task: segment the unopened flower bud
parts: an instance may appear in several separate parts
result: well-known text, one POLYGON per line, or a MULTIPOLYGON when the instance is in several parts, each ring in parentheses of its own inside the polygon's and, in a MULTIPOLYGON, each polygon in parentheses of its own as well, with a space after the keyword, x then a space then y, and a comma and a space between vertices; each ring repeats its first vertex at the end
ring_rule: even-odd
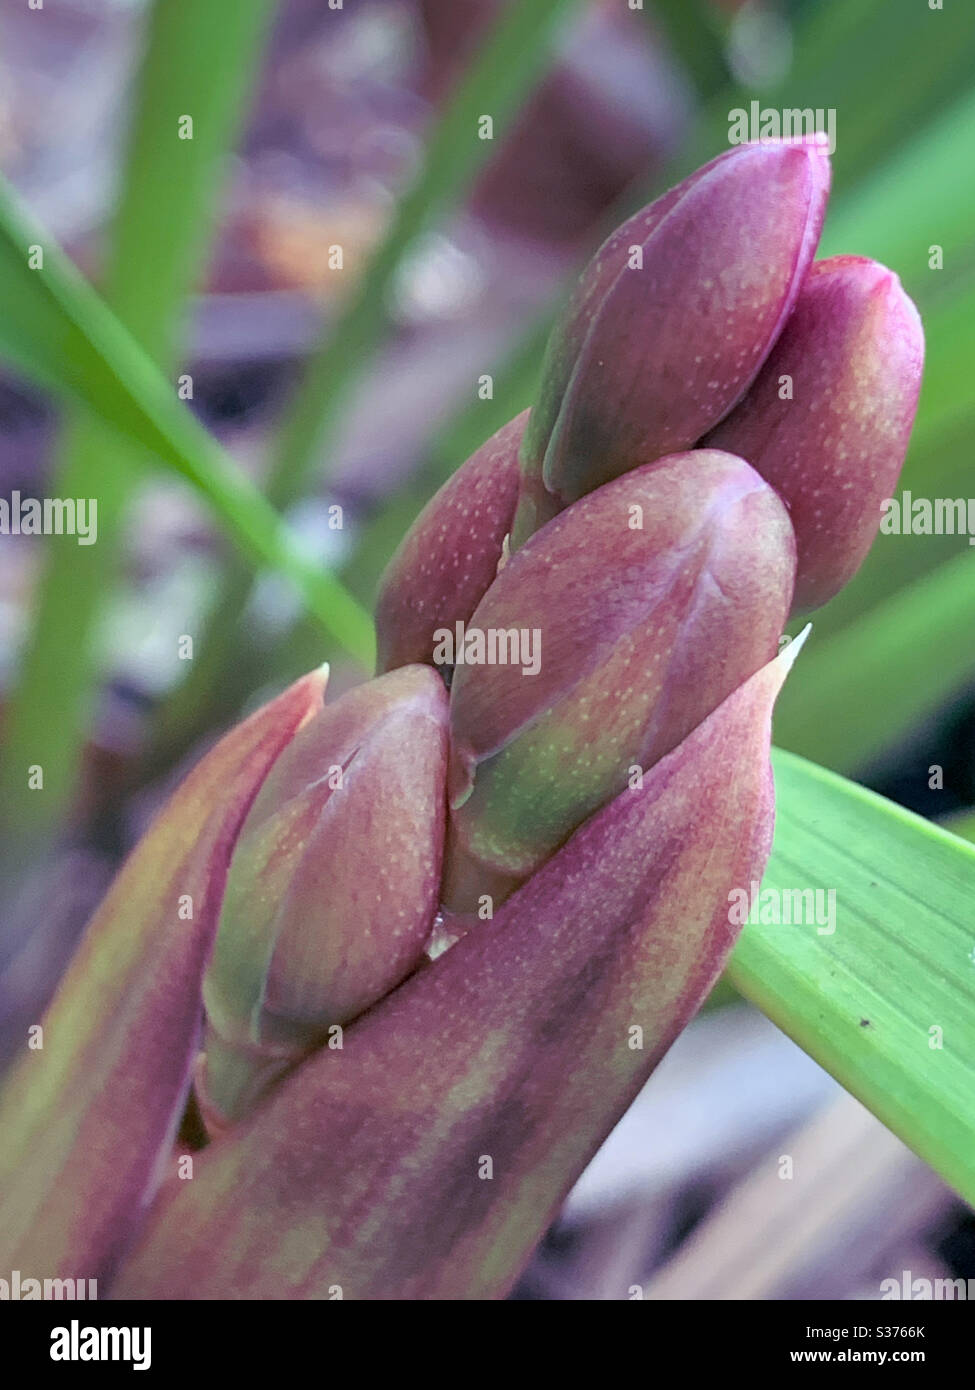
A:
POLYGON ((429 667, 411 666, 359 686, 322 711, 290 744, 265 782, 244 822, 231 863, 216 944, 202 990, 208 1019, 207 1049, 197 1082, 207 1119, 217 1128, 240 1117, 284 1070, 327 1037, 329 1028, 355 1017, 403 979, 419 960, 435 916, 442 858, 447 698, 442 680, 429 667))
POLYGON ((769 751, 771 706, 795 655, 796 643, 730 696, 633 790, 627 789, 594 817, 496 914, 351 1026, 342 1065, 316 1055, 281 1086, 249 1126, 200 1155, 194 1182, 170 1181, 115 1292, 121 1298, 323 1298, 339 1282, 346 1299, 491 1299, 505 1296, 596 1147, 614 1126, 670 1043, 700 1005, 726 959, 739 929, 728 910, 732 895, 761 878, 771 842, 773 811, 769 751), (490 1181, 478 1166, 491 1159, 490 1181))
POLYGON ((883 500, 892 494, 903 463, 917 407, 924 356, 923 331, 918 313, 894 274, 876 262, 856 256, 839 256, 814 264, 804 283, 792 314, 760 374, 741 403, 708 437, 707 444, 741 454, 776 490, 789 508, 797 540, 796 609, 806 611, 821 606, 836 594, 859 569, 877 532, 883 500))
POLYGON ((468 911, 481 892, 504 896, 501 874, 513 883, 525 878, 588 816, 672 749, 732 691, 774 655, 792 597, 795 543, 786 509, 772 490, 745 461, 717 450, 701 450, 671 457, 626 474, 570 507, 512 557, 472 616, 470 631, 484 635, 528 632, 538 654, 536 675, 517 664, 457 665, 451 695, 451 750, 448 780, 451 832, 444 896, 447 907, 468 911))
POLYGON ((714 161, 623 225, 596 254, 550 343, 539 402, 533 411, 522 447, 523 484, 513 535, 515 547, 566 505, 632 468, 690 447, 723 418, 747 390, 782 330, 817 246, 829 188, 829 166, 824 143, 781 143, 741 146, 714 161))
POLYGON ((403 540, 382 577, 376 611, 378 653, 377 668, 381 673, 411 662, 431 663, 436 630, 467 621, 496 574, 505 538, 511 529, 519 488, 518 451, 527 420, 527 410, 506 424, 467 460, 428 503, 403 540))

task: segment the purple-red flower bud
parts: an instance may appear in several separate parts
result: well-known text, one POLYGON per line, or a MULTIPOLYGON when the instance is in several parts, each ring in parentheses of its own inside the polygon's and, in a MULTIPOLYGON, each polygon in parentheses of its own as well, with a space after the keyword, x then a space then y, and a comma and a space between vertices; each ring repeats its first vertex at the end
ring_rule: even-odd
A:
POLYGON ((444 894, 447 907, 468 911, 482 893, 504 894, 495 874, 517 882, 533 871, 582 821, 675 746, 727 696, 773 655, 792 599, 795 541, 784 505, 747 463, 724 452, 703 450, 666 458, 606 484, 551 522, 508 561, 472 617, 467 636, 501 652, 500 635, 512 634, 514 649, 534 648, 536 675, 522 664, 457 665, 451 695, 451 750, 448 783, 452 827, 444 894))
POLYGON ((206 1053, 197 1088, 213 1128, 237 1120, 284 1070, 326 1038, 333 1025, 346 1023, 399 983, 420 959, 435 916, 441 872, 447 739, 447 694, 442 680, 428 667, 412 665, 354 688, 305 726, 275 764, 246 818, 232 857, 214 954, 203 983, 208 1022, 206 1053))
POLYGON ((804 283, 792 314, 765 365, 744 399, 708 437, 706 444, 741 454, 777 490, 789 509, 797 540, 796 610, 809 611, 824 604, 846 584, 863 562, 879 526, 883 500, 892 494, 903 463, 916 410, 923 366, 924 342, 920 317, 895 274, 872 260, 854 256, 839 256, 814 264, 804 283))
POLYGON ((634 467, 690 447, 723 418, 747 390, 782 329, 818 243, 829 186, 829 166, 824 143, 747 145, 721 156, 623 225, 595 256, 550 343, 539 402, 532 413, 522 446, 523 484, 513 535, 515 546, 569 503, 634 467))
POLYGON ((496 575, 505 537, 511 529, 519 488, 518 451, 528 416, 527 410, 506 424, 467 460, 428 503, 403 540, 382 577, 376 611, 379 673, 412 662, 431 663, 436 629, 467 621, 496 575))

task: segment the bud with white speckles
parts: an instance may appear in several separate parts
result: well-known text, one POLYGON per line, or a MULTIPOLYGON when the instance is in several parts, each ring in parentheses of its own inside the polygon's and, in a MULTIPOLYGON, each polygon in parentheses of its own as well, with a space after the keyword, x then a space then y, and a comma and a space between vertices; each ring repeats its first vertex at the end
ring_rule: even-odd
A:
POLYGON ((519 485, 518 451, 529 413, 525 411, 499 430, 467 460, 428 503, 403 540, 382 577, 376 608, 378 671, 383 672, 411 662, 432 663, 436 630, 467 622, 495 576, 514 515, 519 485))
POLYGON ((211 1128, 218 1130, 247 1112, 271 1083, 314 1047, 328 1041, 329 1028, 346 1023, 398 984, 420 960, 436 911, 444 826, 447 696, 441 679, 428 667, 410 666, 352 690, 311 720, 282 754, 258 794, 240 832, 231 861, 216 944, 202 989, 207 1015, 206 1052, 198 1077, 198 1095, 211 1128))
POLYGON ((531 677, 514 665, 458 666, 451 692, 449 794, 451 813, 444 900, 453 911, 471 911, 485 892, 497 900, 537 868, 583 820, 626 786, 634 767, 646 770, 677 745, 716 706, 774 655, 793 594, 795 543, 787 512, 775 493, 744 460, 716 450, 696 450, 648 464, 602 487, 552 521, 509 560, 472 617, 478 629, 512 630, 533 622, 541 632, 541 670, 531 677))
POLYGON ((515 547, 568 504, 629 469, 694 445, 735 406, 756 376, 789 315, 817 245, 830 184, 826 143, 780 143, 741 146, 714 160, 624 224, 605 243, 587 269, 563 319, 550 339, 539 400, 532 413, 522 446, 523 486, 512 537, 515 547))
POLYGON ((788 506, 796 535, 798 557, 795 608, 807 612, 827 602, 850 580, 864 560, 881 521, 882 501, 892 494, 904 460, 918 402, 924 355, 923 329, 916 308, 901 287, 897 276, 875 261, 855 256, 836 256, 813 265, 788 322, 760 374, 742 402, 707 438, 708 445, 742 454, 776 490, 788 506))

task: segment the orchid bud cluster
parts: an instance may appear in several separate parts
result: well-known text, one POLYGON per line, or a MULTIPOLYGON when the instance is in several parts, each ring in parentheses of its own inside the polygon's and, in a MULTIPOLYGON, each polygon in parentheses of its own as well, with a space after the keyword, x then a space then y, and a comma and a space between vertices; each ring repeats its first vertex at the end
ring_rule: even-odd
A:
POLYGON ((788 617, 828 601, 862 563, 902 463, 917 402, 924 346, 918 316, 891 271, 852 255, 814 263, 830 182, 823 145, 779 143, 738 148, 714 160, 615 231, 589 265, 549 344, 538 403, 482 446, 427 505, 385 572, 377 604, 378 677, 322 707, 323 675, 308 677, 226 737, 192 774, 123 870, 52 1007, 49 1026, 77 1034, 72 1065, 15 1070, 0 1101, 0 1125, 20 1125, 16 1152, 43 1160, 0 1177, 0 1210, 16 1233, 9 1260, 114 1277, 119 1297, 313 1296, 475 1298, 503 1296, 572 1182, 667 1047, 701 1004, 734 944, 728 891, 761 877, 772 839, 773 797, 769 756, 771 707, 798 648, 778 649, 788 617), (156 1178, 192 1079, 211 1137, 190 1184, 156 1178), (108 1141, 120 1176, 109 1188, 97 1163, 108 1141), (191 922, 173 920, 176 890, 196 904, 191 922), (69 1121, 56 1112, 65 1087, 75 1085, 69 1121), (493 1181, 479 1182, 475 1167, 487 1155, 493 1181), (57 1178, 74 1164, 74 1194, 57 1178), (527 632, 534 657, 516 660, 527 632))

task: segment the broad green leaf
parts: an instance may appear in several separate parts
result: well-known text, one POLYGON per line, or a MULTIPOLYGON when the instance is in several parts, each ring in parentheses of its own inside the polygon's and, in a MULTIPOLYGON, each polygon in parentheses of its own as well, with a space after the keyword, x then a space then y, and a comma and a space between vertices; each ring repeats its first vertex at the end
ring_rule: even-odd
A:
POLYGON ((774 849, 761 889, 835 891, 835 926, 747 924, 729 967, 733 983, 967 1199, 975 1198, 975 847, 864 789, 789 754, 776 751, 777 816, 774 849))
MULTIPOLYGON (((195 288, 210 237, 224 162, 253 80, 273 0, 240 5, 234 0, 213 0, 205 6, 187 6, 180 0, 155 0, 149 15, 146 49, 136 83, 137 97, 120 200, 112 232, 104 295, 115 313, 164 371, 171 372, 187 295, 195 288), (192 118, 192 138, 181 138, 181 124, 192 118)), ((18 807, 18 830, 34 840, 57 825, 74 788, 98 673, 95 637, 97 619, 116 576, 127 505, 137 486, 145 455, 92 416, 84 413, 69 423, 50 491, 55 496, 98 498, 98 544, 81 550, 51 541, 18 683, 11 698, 0 770, 0 800, 18 807), (24 770, 43 748, 45 796, 25 795, 24 770)))

